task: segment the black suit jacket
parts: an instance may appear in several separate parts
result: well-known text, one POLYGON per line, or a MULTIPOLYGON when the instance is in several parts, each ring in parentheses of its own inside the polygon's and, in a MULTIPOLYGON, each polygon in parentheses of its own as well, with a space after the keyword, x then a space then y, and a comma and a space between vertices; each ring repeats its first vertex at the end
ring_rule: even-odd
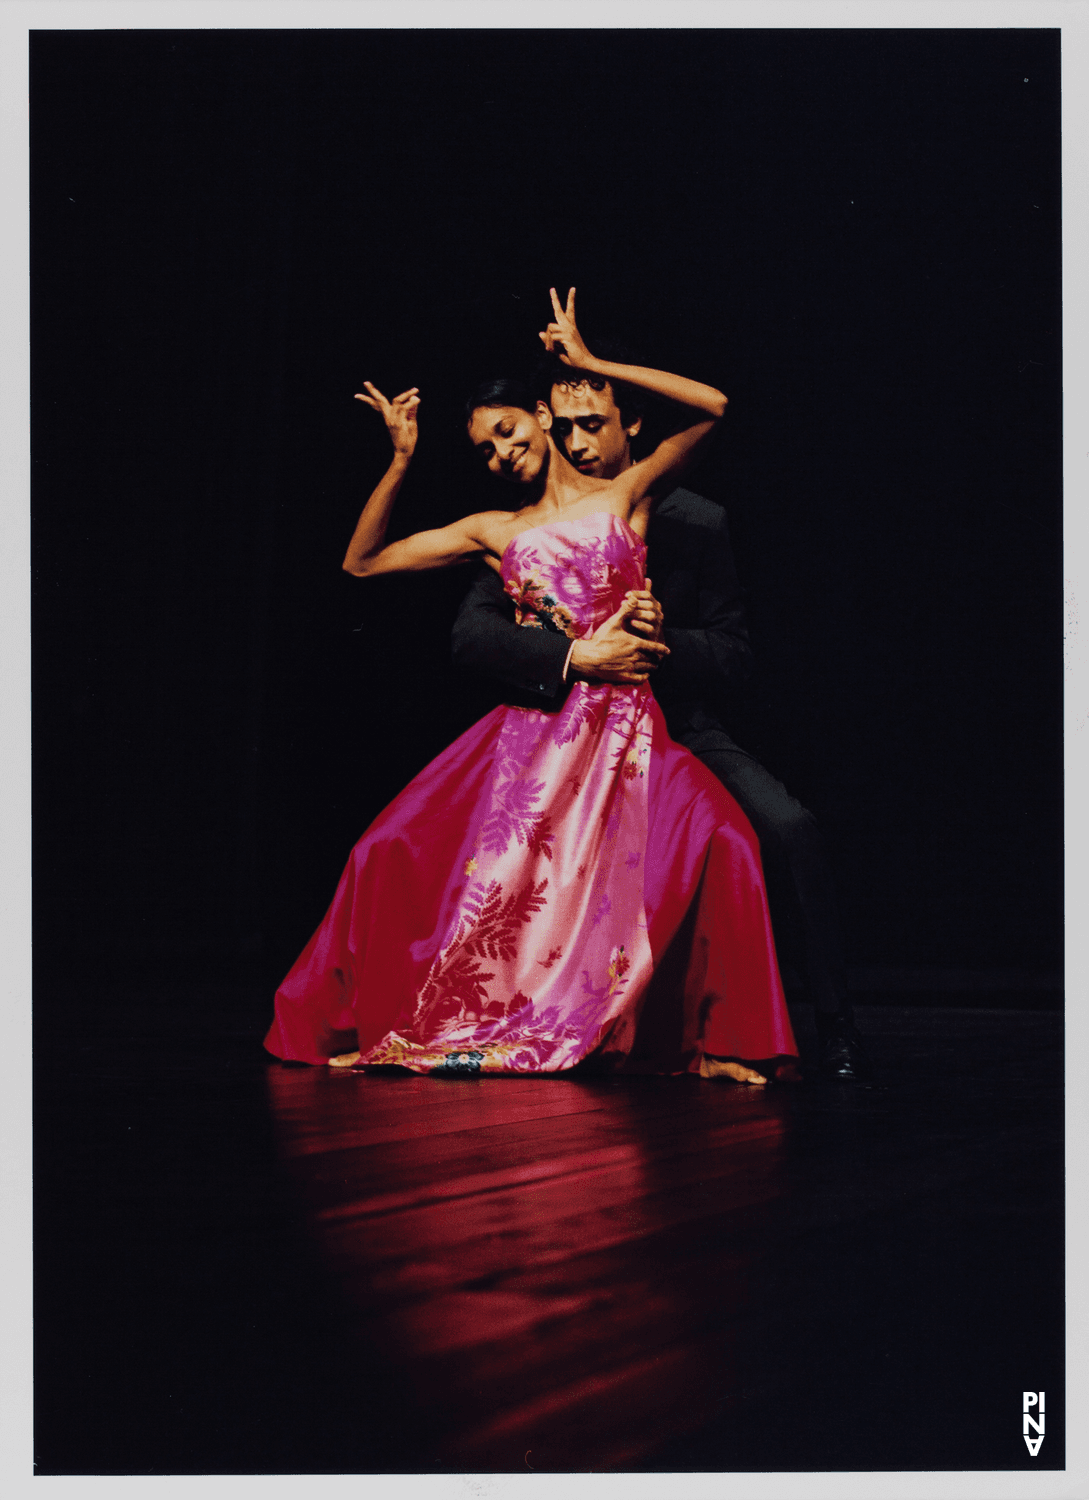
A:
MULTIPOLYGON (((650 679, 674 739, 707 728, 723 728, 731 694, 751 673, 752 655, 725 514, 720 506, 679 487, 658 503, 649 526, 647 573, 664 611, 664 639, 671 653, 650 679)), ((566 636, 545 630, 518 628, 513 605, 494 570, 482 564, 461 607, 453 629, 453 654, 456 665, 500 680, 517 690, 509 700, 538 708, 558 707, 567 695, 561 677, 570 642, 566 636)))

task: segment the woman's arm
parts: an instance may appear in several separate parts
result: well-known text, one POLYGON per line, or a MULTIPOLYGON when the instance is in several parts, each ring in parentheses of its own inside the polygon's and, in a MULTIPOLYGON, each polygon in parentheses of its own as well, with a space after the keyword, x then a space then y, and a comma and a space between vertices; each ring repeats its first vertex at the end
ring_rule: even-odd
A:
POLYGON ((701 382, 662 371, 599 359, 590 353, 575 324, 575 288, 569 290, 566 308, 561 306, 555 288, 550 289, 555 319, 540 336, 546 347, 572 368, 606 379, 641 387, 687 408, 688 425, 659 444, 655 451, 613 482, 628 491, 632 509, 667 480, 674 483, 693 458, 695 449, 715 428, 725 412, 728 400, 722 392, 701 382))
POLYGON ((479 517, 470 517, 443 528, 422 532, 386 546, 384 542, 392 507, 409 467, 417 439, 418 388, 411 388, 389 402, 371 382, 364 383, 369 395, 357 394, 357 398, 382 414, 395 449, 391 465, 370 496, 360 516, 343 561, 343 569, 359 578, 397 571, 412 571, 449 566, 488 550, 480 535, 479 517))
POLYGON ((625 494, 632 514, 643 505, 649 519, 649 507, 654 500, 675 487, 694 459, 697 447, 716 430, 717 421, 707 420, 692 425, 663 440, 650 456, 635 464, 613 481, 611 493, 615 498, 625 494))

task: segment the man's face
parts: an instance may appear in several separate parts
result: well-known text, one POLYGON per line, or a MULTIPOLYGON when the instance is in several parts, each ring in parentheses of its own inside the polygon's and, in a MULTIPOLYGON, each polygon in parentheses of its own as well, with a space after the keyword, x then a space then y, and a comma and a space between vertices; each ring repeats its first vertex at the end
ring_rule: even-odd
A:
POLYGON ((551 415, 544 403, 538 403, 538 416, 516 407, 479 407, 474 410, 468 425, 468 435, 475 449, 485 461, 490 472, 503 479, 516 484, 529 484, 538 477, 548 454, 548 443, 545 432, 551 421, 551 415))
POLYGON ((626 428, 621 423, 620 412, 614 401, 611 387, 607 382, 600 391, 584 381, 577 384, 555 384, 550 392, 553 417, 553 436, 579 472, 610 480, 631 466, 630 439, 638 430, 641 422, 637 419, 626 428))

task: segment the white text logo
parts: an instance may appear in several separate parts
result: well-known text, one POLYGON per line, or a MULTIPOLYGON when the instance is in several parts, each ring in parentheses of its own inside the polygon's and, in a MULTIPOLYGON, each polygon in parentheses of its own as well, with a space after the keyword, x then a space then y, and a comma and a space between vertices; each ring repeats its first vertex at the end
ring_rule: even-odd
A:
POLYGON ((1023 1427, 1024 1439, 1031 1456, 1037 1456, 1044 1438, 1045 1408, 1045 1392, 1024 1391, 1023 1396, 1023 1427), (1033 1417, 1030 1413, 1032 1407, 1036 1408, 1037 1416, 1033 1417), (1035 1430, 1036 1436, 1030 1436, 1030 1427, 1035 1430))

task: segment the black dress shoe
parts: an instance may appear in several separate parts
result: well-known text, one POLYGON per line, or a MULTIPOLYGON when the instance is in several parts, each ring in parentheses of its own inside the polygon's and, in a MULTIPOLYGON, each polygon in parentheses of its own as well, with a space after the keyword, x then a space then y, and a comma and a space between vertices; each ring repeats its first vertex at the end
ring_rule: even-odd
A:
POLYGON ((853 1012, 848 1006, 836 1012, 815 1011, 818 1036, 818 1057, 817 1070, 820 1076, 845 1081, 868 1082, 872 1079, 874 1070, 861 1037, 854 1024, 853 1012))

